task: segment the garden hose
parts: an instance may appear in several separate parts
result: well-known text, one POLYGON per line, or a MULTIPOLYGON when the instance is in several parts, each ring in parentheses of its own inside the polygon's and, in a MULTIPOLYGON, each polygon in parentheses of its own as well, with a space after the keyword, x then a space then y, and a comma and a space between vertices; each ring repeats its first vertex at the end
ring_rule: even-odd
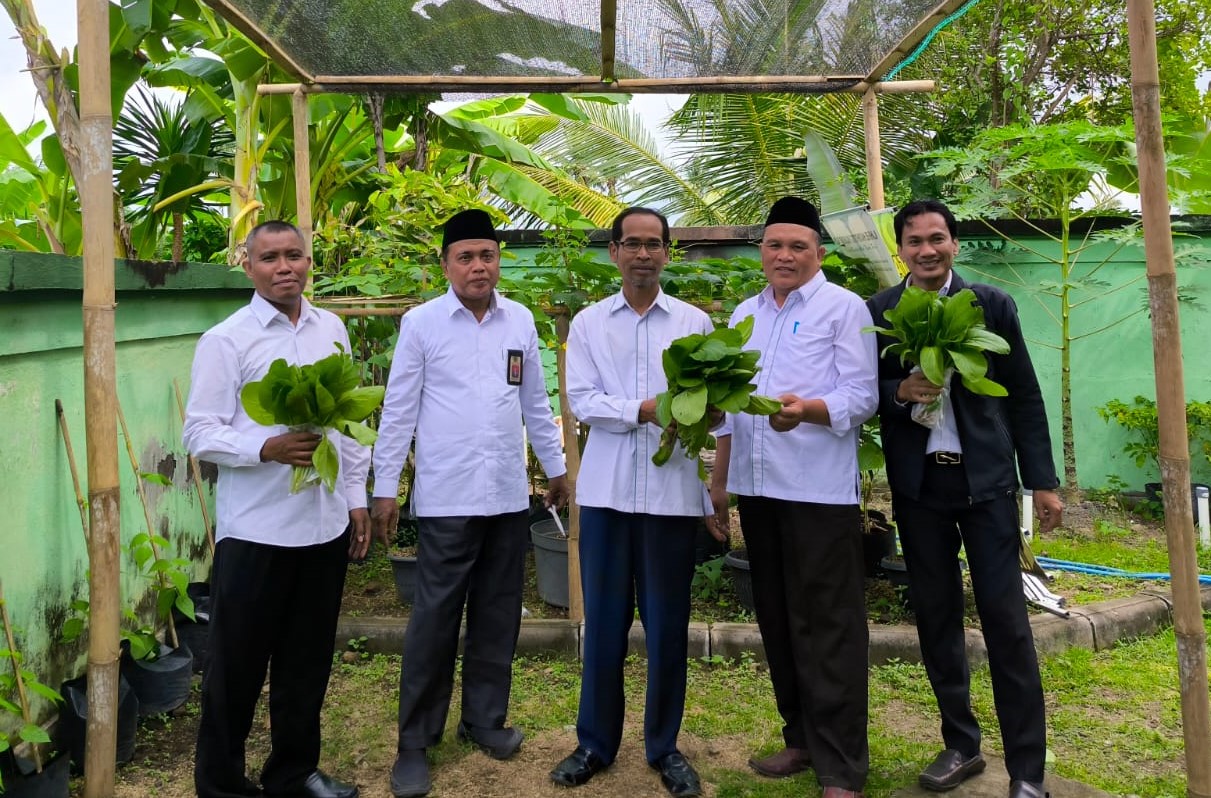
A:
MULTIPOLYGON (((1043 568, 1047 569, 1099 576, 1121 577, 1144 580, 1158 580, 1167 581, 1171 579, 1171 575, 1166 572, 1133 572, 1107 566, 1067 561, 1039 556, 1035 558, 1043 568)), ((1199 574, 1199 583, 1203 585, 1211 585, 1211 575, 1199 574)))

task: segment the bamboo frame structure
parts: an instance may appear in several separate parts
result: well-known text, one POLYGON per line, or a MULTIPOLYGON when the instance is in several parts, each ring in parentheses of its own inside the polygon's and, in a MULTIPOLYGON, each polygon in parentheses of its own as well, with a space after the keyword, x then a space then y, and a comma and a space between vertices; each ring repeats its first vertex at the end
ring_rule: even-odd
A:
POLYGON ((64 443, 77 504, 80 516, 85 544, 88 545, 89 535, 88 505, 82 491, 74 451, 72 445, 63 407, 60 400, 56 398, 55 403, 56 412, 64 443))
POLYGON ((484 92, 537 91, 565 92, 660 93, 790 92, 809 90, 865 94, 868 90, 888 94, 922 93, 935 91, 936 85, 933 80, 870 81, 860 76, 710 77, 675 79, 623 79, 607 82, 585 77, 523 77, 501 78, 473 76, 422 76, 400 75, 374 76, 339 76, 323 75, 304 83, 263 84, 257 88, 261 95, 305 93, 341 93, 362 94, 389 91, 402 93, 428 91, 484 92))
POLYGON ((82 174, 78 187, 82 211, 83 243, 83 357, 89 501, 89 581, 90 625, 87 674, 89 710, 86 731, 84 798, 106 798, 113 794, 116 761, 117 719, 119 674, 120 568, 120 498, 115 407, 116 395, 115 350, 115 284, 113 220, 112 123, 109 30, 109 4, 104 0, 77 0, 82 174))
POLYGON ((570 313, 561 313, 556 318, 556 333, 558 344, 556 351, 556 363, 561 415, 561 423, 564 441, 566 473, 570 496, 568 504, 569 521, 568 530, 569 619, 580 622, 584 620, 584 610, 579 553, 579 509, 576 499, 576 487, 581 462, 576 420, 570 408, 567 391, 566 374, 566 345, 571 323, 570 313))
MULTIPOLYGON (((198 498, 200 508, 204 523, 207 540, 212 560, 215 552, 215 528, 211 520, 204 493, 202 477, 197 459, 191 453, 186 456, 198 498)), ((172 382, 180 419, 184 425, 186 417, 185 407, 178 381, 174 378, 172 382)))
POLYGON ((879 120, 878 98, 873 86, 864 93, 862 103, 866 163, 868 179, 868 199, 871 210, 879 210, 885 208, 885 204, 879 120))
POLYGON ((1206 646, 1190 499, 1190 466, 1185 407, 1185 393, 1178 300, 1160 109, 1160 92, 1155 29, 1154 0, 1127 0, 1132 92, 1147 275, 1152 326, 1159 436, 1159 462, 1162 480, 1166 532, 1172 582, 1173 608, 1189 798, 1211 798, 1211 704, 1209 700, 1206 646))
MULTIPOLYGON (((20 657, 3 593, 2 585, 0 588, 0 624, 3 624, 7 646, 13 671, 23 721, 27 724, 33 723, 28 696, 20 663, 20 657)), ((30 744, 30 748, 35 764, 36 772, 41 773, 43 769, 42 754, 37 744, 30 744)))

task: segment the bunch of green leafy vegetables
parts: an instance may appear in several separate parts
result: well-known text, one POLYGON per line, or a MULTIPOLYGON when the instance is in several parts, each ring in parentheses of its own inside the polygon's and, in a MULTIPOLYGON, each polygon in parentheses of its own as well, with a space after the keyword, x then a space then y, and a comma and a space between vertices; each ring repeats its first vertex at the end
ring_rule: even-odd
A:
POLYGON ((294 366, 279 358, 273 361, 264 379, 246 384, 241 392, 241 401, 250 418, 263 425, 285 425, 294 430, 308 430, 320 433, 321 439, 313 455, 313 466, 294 466, 290 493, 296 493, 319 480, 330 490, 334 491, 340 463, 339 454, 327 434, 333 429, 367 447, 375 442, 378 434, 363 423, 382 402, 386 389, 380 386, 359 387, 360 370, 348 354, 340 351, 308 365, 294 366))
POLYGON ((958 372, 965 388, 975 394, 990 396, 1007 396, 1007 390, 1000 384, 986 377, 988 365, 985 353, 1007 354, 1010 348, 1007 340, 985 327, 983 310, 976 302, 977 298, 973 291, 965 288, 950 296, 944 296, 909 285, 896 306, 885 311, 884 316, 891 328, 867 327, 863 332, 875 332, 896 340, 880 353, 881 357, 891 353, 899 356, 901 364, 918 365, 928 380, 938 386, 943 384, 947 370, 952 368, 958 372))
POLYGON ((660 446, 651 459, 658 467, 668 462, 678 441, 686 457, 697 460, 699 477, 705 482, 707 475, 701 456, 702 449, 715 449, 715 440, 709 433, 711 409, 732 413, 773 415, 781 409, 779 400, 755 394, 756 385, 753 381, 758 370, 759 351, 742 349, 752 334, 754 319, 749 315, 734 328, 722 327, 708 334, 694 334, 674 340, 661 356, 669 388, 657 396, 656 414, 658 423, 664 428, 660 446))

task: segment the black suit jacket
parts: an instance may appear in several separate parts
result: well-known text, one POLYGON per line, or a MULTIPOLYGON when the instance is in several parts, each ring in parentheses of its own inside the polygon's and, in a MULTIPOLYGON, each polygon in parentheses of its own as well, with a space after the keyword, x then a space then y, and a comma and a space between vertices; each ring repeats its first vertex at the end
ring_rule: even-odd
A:
MULTIPOLYGON (((970 287, 984 311, 986 327, 1006 339, 1011 347, 1007 355, 986 354, 989 364, 988 377, 1005 386, 1009 396, 1001 398, 976 395, 965 389, 956 375, 951 382, 951 397, 972 501, 983 501, 1017 491, 1019 485, 1015 460, 1021 474, 1021 484, 1030 489, 1055 489, 1058 485, 1043 399, 1021 330, 1016 306, 1008 293, 984 284, 969 284, 954 271, 949 294, 970 287)), ((889 483, 893 492, 919 500, 925 449, 930 431, 910 418, 911 405, 904 407, 895 402, 896 389, 912 368, 900 364, 897 355, 880 356, 878 363, 880 390, 879 414, 889 483)), ((906 285, 905 281, 870 298, 867 303, 876 325, 885 326, 884 311, 897 305, 906 285)), ((895 340, 879 334, 878 345, 880 353, 895 340)))

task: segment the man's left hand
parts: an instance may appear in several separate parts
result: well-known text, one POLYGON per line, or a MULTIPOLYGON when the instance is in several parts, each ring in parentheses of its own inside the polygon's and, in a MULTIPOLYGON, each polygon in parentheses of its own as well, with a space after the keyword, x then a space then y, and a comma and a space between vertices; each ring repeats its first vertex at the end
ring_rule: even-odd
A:
POLYGON ((779 397, 782 407, 778 412, 770 417, 770 424, 773 429, 780 432, 787 432, 798 426, 804 419, 806 411, 806 400, 791 394, 786 394, 779 397))
POLYGON ((567 505, 571 495, 571 489, 565 474, 557 477, 549 478, 543 504, 547 507, 554 506, 557 512, 562 512, 567 505))
POLYGON ((1064 505, 1058 494, 1052 490, 1035 490, 1033 494, 1033 504, 1035 513, 1039 519, 1039 533, 1047 533, 1058 527, 1062 521, 1064 505))
POLYGON ((367 508, 357 508, 349 511, 351 531, 348 555, 350 560, 359 562, 365 559, 371 543, 371 519, 367 508))

